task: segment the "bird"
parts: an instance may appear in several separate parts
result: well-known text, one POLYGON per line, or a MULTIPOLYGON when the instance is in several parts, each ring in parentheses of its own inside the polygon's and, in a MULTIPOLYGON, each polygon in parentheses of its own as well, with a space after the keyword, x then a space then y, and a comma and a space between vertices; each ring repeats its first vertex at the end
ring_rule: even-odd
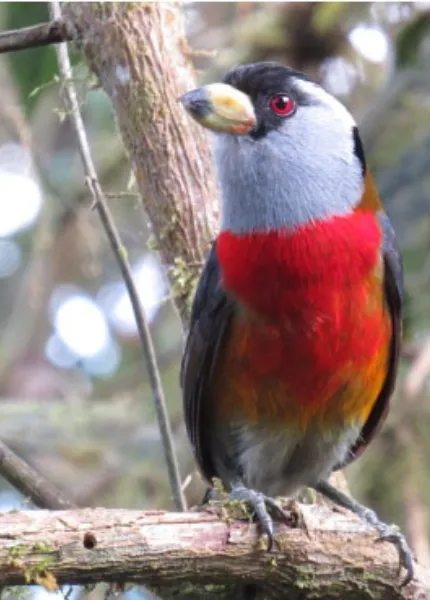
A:
POLYGON ((198 466, 209 485, 218 478, 231 498, 249 503, 272 548, 275 522, 286 516, 275 497, 295 497, 306 488, 312 488, 335 503, 350 510, 377 530, 381 539, 392 542, 398 550, 400 563, 407 571, 402 586, 413 579, 413 555, 402 532, 380 520, 375 513, 329 483, 330 475, 358 458, 373 439, 385 419, 397 374, 402 331, 403 269, 394 229, 383 207, 366 160, 357 124, 345 105, 304 73, 271 61, 233 66, 219 81, 187 92, 178 99, 193 120, 213 133, 215 167, 220 197, 220 229, 212 245, 195 292, 181 367, 181 381, 186 428, 198 466))

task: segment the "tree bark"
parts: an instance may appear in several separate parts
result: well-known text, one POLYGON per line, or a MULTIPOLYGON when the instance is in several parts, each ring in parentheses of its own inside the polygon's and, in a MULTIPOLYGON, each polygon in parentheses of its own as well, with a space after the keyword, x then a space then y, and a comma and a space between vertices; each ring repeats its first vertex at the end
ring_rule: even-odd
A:
POLYGON ((83 50, 91 69, 96 73, 103 88, 111 100, 125 147, 130 157, 144 207, 150 219, 156 243, 169 272, 178 308, 185 324, 199 271, 217 226, 217 195, 211 155, 206 131, 191 121, 177 101, 179 96, 196 86, 188 49, 182 26, 179 3, 72 3, 64 5, 63 14, 68 17, 78 31, 83 50))
POLYGON ((207 512, 175 513, 96 509, 54 512, 38 511, 4 513, 0 521, 0 585, 20 585, 31 582, 38 582, 52 589, 61 583, 78 584, 103 581, 118 582, 139 582, 162 591, 164 598, 227 598, 238 585, 257 583, 267 598, 311 598, 394 600, 424 600, 430 597, 430 574, 417 566, 415 580, 403 590, 398 588, 397 553, 389 543, 375 543, 375 533, 352 515, 324 506, 302 505, 300 509, 306 528, 289 528, 283 525, 277 526, 276 549, 268 553, 258 535, 255 525, 229 518, 227 507, 219 518, 216 507, 207 512))

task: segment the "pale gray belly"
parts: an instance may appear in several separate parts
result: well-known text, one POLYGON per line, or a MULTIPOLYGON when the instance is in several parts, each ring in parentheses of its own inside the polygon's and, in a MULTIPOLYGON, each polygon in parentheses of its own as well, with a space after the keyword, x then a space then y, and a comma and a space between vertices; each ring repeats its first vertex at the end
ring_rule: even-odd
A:
POLYGON ((297 430, 281 430, 277 433, 273 431, 273 427, 267 428, 261 425, 249 427, 239 425, 217 433, 215 437, 218 449, 216 464, 220 477, 226 484, 238 476, 246 486, 272 496, 293 496, 305 487, 310 487, 322 480, 328 478, 334 467, 346 457, 351 447, 360 434, 360 426, 339 429, 328 432, 323 432, 314 426, 304 432, 297 430))

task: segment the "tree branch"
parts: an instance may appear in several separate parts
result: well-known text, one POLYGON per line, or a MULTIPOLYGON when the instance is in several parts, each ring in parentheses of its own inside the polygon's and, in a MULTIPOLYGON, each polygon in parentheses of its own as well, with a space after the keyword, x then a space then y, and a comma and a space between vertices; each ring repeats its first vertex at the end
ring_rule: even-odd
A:
POLYGON ((54 486, 11 451, 5 444, 0 441, 0 474, 13 486, 32 501, 38 507, 56 510, 69 509, 77 506, 72 502, 67 500, 62 495, 54 486))
MULTIPOLYGON (((152 394, 164 449, 169 480, 177 510, 184 510, 186 506, 185 498, 183 493, 176 454, 156 356, 149 327, 133 277, 126 250, 120 238, 97 175, 79 106, 76 92, 72 79, 72 70, 66 44, 56 47, 61 77, 65 85, 65 96, 76 132, 79 150, 86 175, 88 187, 94 200, 93 206, 97 211, 113 251, 122 275, 130 300, 137 327, 152 391, 152 394)), ((55 19, 61 19, 61 10, 59 2, 52 2, 52 9, 55 19)))
POLYGON ((266 591, 266 597, 275 598, 323 597, 360 600, 368 598, 390 600, 428 598, 430 594, 430 573, 417 566, 415 580, 403 590, 398 589, 397 553, 389 543, 375 543, 375 533, 353 515, 323 506, 301 505, 301 511, 307 530, 278 525, 276 549, 269 553, 259 541, 256 526, 245 522, 218 518, 215 507, 204 513, 166 513, 159 511, 146 512, 102 509, 53 512, 40 511, 10 513, 0 521, 0 585, 19 585, 26 582, 26 575, 31 581, 64 583, 77 584, 105 581, 121 581, 138 582, 161 589, 165 597, 188 598, 187 592, 199 590, 201 598, 207 598, 203 588, 217 590, 216 598, 227 598, 234 586, 245 582, 258 584, 266 591))
POLYGON ((0 33, 0 54, 15 51, 37 47, 61 42, 71 40, 75 37, 75 33, 69 23, 61 20, 55 20, 53 21, 15 30, 6 31, 0 33))
POLYGON ((180 95, 196 86, 188 48, 183 29, 180 3, 95 3, 75 2, 62 5, 63 13, 80 32, 82 47, 90 67, 97 75, 102 86, 112 102, 123 141, 132 163, 143 205, 150 219, 155 239, 174 288, 176 302, 183 321, 187 323, 191 299, 202 263, 218 225, 217 193, 207 133, 198 124, 193 124, 176 100, 180 95))

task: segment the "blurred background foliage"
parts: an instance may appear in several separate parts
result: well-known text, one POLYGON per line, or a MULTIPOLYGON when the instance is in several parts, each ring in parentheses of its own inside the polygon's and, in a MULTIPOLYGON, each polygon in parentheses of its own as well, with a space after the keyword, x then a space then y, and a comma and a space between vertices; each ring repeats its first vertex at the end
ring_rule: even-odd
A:
MULTIPOLYGON (((140 508, 172 506, 151 396, 132 314, 116 264, 96 215, 91 209, 74 133, 61 101, 54 48, 46 46, 0 57, 0 413, 0 438, 83 505, 140 508)), ((352 491, 385 518, 404 527, 421 559, 430 562, 428 512, 430 501, 430 417, 428 388, 430 313, 430 3, 318 3, 186 2, 183 6, 190 46, 197 51, 194 59, 200 81, 214 80, 235 63, 273 59, 307 72, 348 105, 360 125, 369 164, 397 232, 404 256, 407 288, 406 342, 399 381, 390 417, 380 436, 348 474, 352 491)), ((153 334, 180 459, 190 505, 199 502, 202 490, 184 435, 178 378, 182 333, 157 255, 151 251, 151 231, 135 190, 129 164, 116 130, 111 106, 75 50, 72 56, 76 83, 97 168, 133 267, 153 334)), ((18 28, 49 19, 47 3, 0 3, 0 29, 18 28)), ((3 508, 22 505, 22 500, 0 480, 0 498, 3 508)))

